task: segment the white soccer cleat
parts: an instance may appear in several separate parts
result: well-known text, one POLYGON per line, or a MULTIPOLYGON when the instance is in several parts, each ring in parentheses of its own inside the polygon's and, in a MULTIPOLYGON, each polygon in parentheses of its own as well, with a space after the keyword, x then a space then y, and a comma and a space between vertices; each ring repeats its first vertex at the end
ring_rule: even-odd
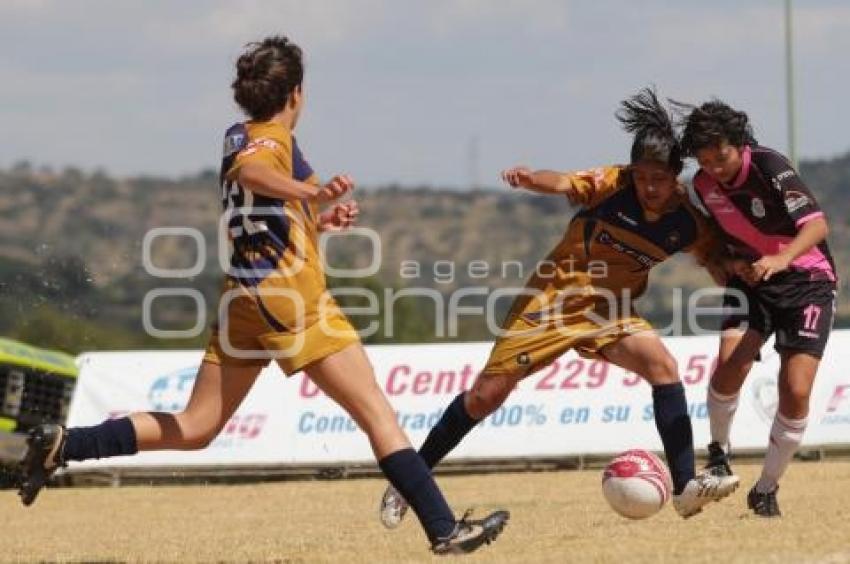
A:
POLYGON ((382 523, 386 528, 391 529, 397 528, 403 519, 409 508, 408 504, 398 491, 390 484, 385 491, 381 500, 379 511, 379 516, 382 523))
POLYGON ((688 518, 702 511, 703 506, 712 501, 718 501, 728 496, 737 489, 740 481, 739 477, 734 475, 728 476, 718 476, 706 473, 702 473, 689 481, 681 494, 672 496, 672 502, 677 512, 684 518, 688 518))

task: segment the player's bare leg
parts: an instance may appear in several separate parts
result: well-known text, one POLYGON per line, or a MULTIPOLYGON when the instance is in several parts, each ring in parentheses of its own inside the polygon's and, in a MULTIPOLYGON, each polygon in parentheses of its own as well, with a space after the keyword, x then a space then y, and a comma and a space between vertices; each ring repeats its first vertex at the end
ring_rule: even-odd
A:
POLYGON ((707 394, 707 405, 710 423, 711 441, 708 447, 709 458, 705 471, 720 476, 733 475, 728 458, 730 444, 729 440, 731 424, 737 409, 740 390, 764 341, 763 334, 751 329, 745 331, 735 328, 722 331, 717 365, 711 377, 707 394))
POLYGON ((137 446, 140 451, 151 450, 196 450, 206 448, 219 433, 232 416, 252 387, 261 370, 260 366, 246 366, 220 365, 204 361, 201 366, 193 387, 189 401, 185 409, 177 413, 147 412, 133 413, 130 417, 136 432, 137 446))
POLYGON ((45 424, 33 429, 28 438, 28 448, 20 467, 22 485, 19 494, 24 505, 31 505, 40 491, 55 471, 69 461, 133 454, 140 450, 195 450, 205 448, 218 434, 242 401, 259 374, 260 366, 222 366, 205 361, 199 369, 188 404, 180 413, 142 412, 114 420, 108 420, 94 427, 65 429, 61 425, 45 424))
POLYGON ((606 359, 615 364, 642 376, 653 387, 653 403, 656 426, 662 441, 673 481, 673 503, 680 515, 687 518, 701 511, 703 506, 710 501, 716 501, 729 495, 737 488, 739 481, 737 476, 718 477, 708 474, 696 474, 695 467, 692 429, 683 387, 679 379, 677 363, 656 334, 650 330, 625 337, 603 348, 600 352, 606 359))
POLYGON ((510 515, 505 511, 497 511, 480 520, 471 520, 465 515, 460 521, 456 521, 423 459, 413 449, 397 422, 394 411, 378 386, 372 368, 361 345, 354 344, 305 368, 308 375, 326 394, 346 409, 363 431, 367 434, 380 467, 402 498, 407 500, 414 509, 431 542, 432 550, 439 554, 471 552, 495 539, 505 526, 510 515))
POLYGON ((464 396, 464 405, 469 416, 479 421, 491 414, 504 404, 507 398, 526 375, 522 374, 490 374, 482 373, 476 379, 472 387, 464 396))
POLYGON ((816 357, 803 352, 784 351, 778 380, 779 396, 779 406, 770 433, 770 438, 761 476, 747 496, 748 507, 761 517, 777 517, 781 516, 776 496, 779 481, 786 470, 801 441, 806 428, 809 409, 809 401, 820 360, 816 357))
POLYGON ((367 435, 376 458, 380 459, 398 450, 411 447, 409 441, 398 425, 394 411, 376 382, 372 366, 361 345, 355 344, 305 367, 305 372, 325 393, 347 411, 367 435))

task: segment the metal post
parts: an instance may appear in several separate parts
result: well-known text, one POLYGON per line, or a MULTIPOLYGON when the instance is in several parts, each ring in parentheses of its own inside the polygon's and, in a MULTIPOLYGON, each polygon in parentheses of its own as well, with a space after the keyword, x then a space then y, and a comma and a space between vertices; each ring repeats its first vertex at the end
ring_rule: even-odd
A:
POLYGON ((479 173, 479 161, 480 157, 478 137, 475 135, 469 139, 467 154, 468 178, 469 190, 476 190, 480 188, 479 173))
POLYGON ((786 94, 788 143, 789 157, 794 167, 798 168, 796 145, 796 121, 794 87, 793 58, 793 50, 792 9, 791 0, 785 0, 785 51, 786 73, 786 94))

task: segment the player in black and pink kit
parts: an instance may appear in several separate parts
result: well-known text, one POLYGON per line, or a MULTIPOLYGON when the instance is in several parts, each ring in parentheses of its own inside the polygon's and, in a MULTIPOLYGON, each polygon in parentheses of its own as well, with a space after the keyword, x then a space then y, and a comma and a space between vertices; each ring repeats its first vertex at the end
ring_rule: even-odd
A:
POLYGON ((725 235, 727 249, 733 258, 726 265, 730 276, 723 305, 729 309, 723 327, 717 368, 712 376, 707 397, 712 439, 708 469, 715 474, 731 473, 727 458, 731 422, 737 406, 739 391, 764 341, 775 332, 775 347, 781 359, 778 383, 779 404, 772 428, 761 477, 748 494, 748 505, 758 516, 773 517, 781 515, 776 498, 778 483, 801 441, 805 429, 813 383, 833 323, 836 291, 836 270, 826 242, 827 220, 812 194, 788 160, 774 150, 757 145, 747 115, 716 99, 697 107, 687 107, 682 144, 687 154, 696 158, 701 168, 693 179, 696 194, 725 235))

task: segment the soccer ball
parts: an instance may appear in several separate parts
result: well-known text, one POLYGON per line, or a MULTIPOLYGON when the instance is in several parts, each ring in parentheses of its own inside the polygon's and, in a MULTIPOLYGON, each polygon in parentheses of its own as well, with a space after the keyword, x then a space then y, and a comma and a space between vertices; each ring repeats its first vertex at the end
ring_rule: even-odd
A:
POLYGON ((639 449, 632 449, 619 454, 611 460, 604 470, 602 481, 603 494, 610 506, 619 514, 630 519, 642 519, 650 517, 659 511, 670 498, 672 487, 669 471, 663 462, 651 452, 639 449))

